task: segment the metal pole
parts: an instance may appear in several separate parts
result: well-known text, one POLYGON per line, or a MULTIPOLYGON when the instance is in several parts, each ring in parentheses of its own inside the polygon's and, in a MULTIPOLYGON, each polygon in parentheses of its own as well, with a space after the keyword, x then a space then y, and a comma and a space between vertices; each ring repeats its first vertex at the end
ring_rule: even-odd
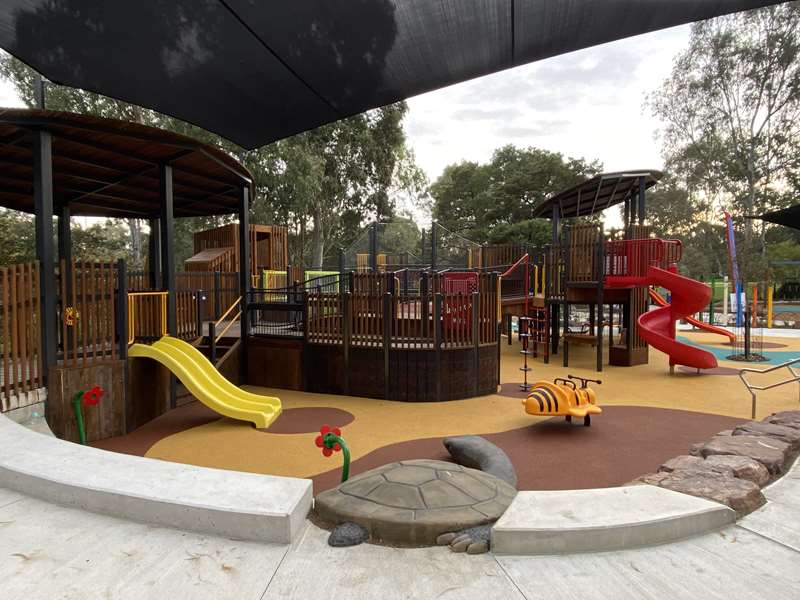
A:
POLYGON ((174 255, 174 221, 173 174, 171 165, 161 164, 159 168, 160 174, 160 205, 161 215, 160 219, 161 237, 160 243, 161 249, 162 289, 168 292, 167 299, 167 330, 170 335, 177 335, 175 286, 176 281, 174 255))
POLYGON ((35 216, 36 257, 40 264, 41 321, 43 379, 47 381, 49 377, 49 368, 56 364, 57 327, 56 318, 56 286, 53 242, 54 238, 53 223, 53 182, 52 159, 52 139, 49 131, 39 130, 33 133, 33 188, 35 216))
POLYGON ((216 344, 216 323, 212 321, 209 324, 209 337, 210 355, 211 363, 214 364, 216 363, 216 355, 217 351, 216 344))
POLYGON ((196 329, 198 338, 204 336, 204 329, 203 324, 204 322, 203 317, 205 294, 204 290, 197 290, 195 295, 196 309, 196 329))
POLYGON ((36 108, 42 110, 46 110, 46 82, 38 72, 34 79, 34 96, 36 108))
POLYGON ((639 178, 638 205, 638 225, 644 225, 645 220, 646 204, 646 181, 644 176, 639 178))
POLYGON ((474 395, 478 395, 480 375, 480 361, 479 357, 480 343, 479 325, 480 301, 480 295, 477 291, 472 293, 472 325, 473 347, 474 395))
POLYGON ((352 325, 352 312, 351 296, 350 292, 346 292, 341 296, 342 306, 342 321, 343 319, 342 335, 344 366, 344 394, 349 396, 350 390, 350 349, 352 325))
POLYGON ((222 297, 221 290, 222 280, 220 271, 214 271, 214 320, 219 319, 222 314, 222 297))
POLYGON ((372 272, 377 272, 377 252, 378 248, 377 243, 377 228, 378 224, 377 221, 372 223, 369 234, 370 252, 370 268, 372 272))
POLYGON ((437 221, 433 221, 431 227, 431 232, 430 236, 431 240, 431 269, 435 270, 437 266, 438 240, 438 225, 437 221))
POLYGON ((161 275, 160 256, 161 251, 160 244, 160 219, 154 218, 149 220, 149 224, 150 230, 148 242, 148 262, 150 289, 155 290, 160 288, 162 279, 161 275))
POLYGON ((249 224, 250 190, 249 184, 241 187, 239 202, 239 277, 241 298, 240 305, 241 314, 240 325, 240 377, 242 383, 247 383, 248 359, 249 315, 247 302, 251 283, 249 267, 250 263, 250 228, 249 224))
POLYGON ((435 387, 435 397, 436 401, 441 401, 442 353, 442 293, 437 293, 434 297, 434 343, 436 372, 435 387))
POLYGON ((120 258, 117 262, 117 291, 116 314, 116 321, 118 340, 119 358, 123 360, 127 359, 128 349, 128 338, 127 283, 126 262, 120 258))
POLYGON ((391 293, 388 292, 384 294, 383 309, 383 338, 384 360, 384 399, 390 399, 390 352, 392 315, 392 302, 393 298, 391 293))

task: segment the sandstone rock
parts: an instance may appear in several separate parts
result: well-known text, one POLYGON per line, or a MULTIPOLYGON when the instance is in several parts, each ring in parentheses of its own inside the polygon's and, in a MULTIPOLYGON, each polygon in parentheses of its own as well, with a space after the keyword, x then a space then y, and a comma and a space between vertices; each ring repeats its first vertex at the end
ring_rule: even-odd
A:
POLYGON ((762 487, 769 481, 769 473, 764 465, 749 457, 729 455, 711 455, 706 458, 705 462, 711 465, 727 468, 732 470, 734 476, 738 478, 748 480, 762 487))
POLYGON ((703 457, 714 455, 734 455, 751 457, 766 467, 771 474, 776 475, 784 470, 789 452, 790 446, 785 442, 764 436, 744 435, 722 436, 713 438, 702 446, 700 452, 703 457))
POLYGON ((728 436, 733 435, 733 430, 724 430, 719 432, 715 435, 720 436, 728 436))
POLYGON ((700 457, 702 448, 705 444, 705 442, 700 442, 690 445, 689 455, 696 456, 700 457))
POLYGON ((658 472, 667 472, 667 473, 699 465, 699 464, 703 463, 703 459, 699 456, 681 455, 668 460, 659 467, 658 472))
POLYGON ((796 429, 800 429, 800 411, 784 411, 775 413, 763 419, 763 422, 790 427, 796 429))
POLYGON ((675 472, 660 482, 660 487, 704 498, 724 504, 736 511, 738 517, 744 516, 765 503, 765 499, 758 485, 748 480, 716 474, 692 475, 687 473, 675 472), (683 477, 684 473, 689 476, 683 477))
POLYGON ((469 435, 444 438, 443 444, 457 463, 470 468, 481 470, 500 478, 516 488, 517 482, 517 476, 511 460, 502 449, 480 436, 469 435))
POLYGON ((795 452, 800 450, 800 429, 796 429, 788 426, 772 423, 768 423, 757 421, 751 421, 736 427, 733 432, 733 436, 745 435, 764 436, 780 440, 790 445, 790 452, 795 452))

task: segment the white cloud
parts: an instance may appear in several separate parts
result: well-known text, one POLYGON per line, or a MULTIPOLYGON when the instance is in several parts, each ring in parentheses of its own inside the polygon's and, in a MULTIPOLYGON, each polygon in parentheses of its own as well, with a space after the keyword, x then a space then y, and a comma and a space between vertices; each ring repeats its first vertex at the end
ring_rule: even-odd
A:
POLYGON ((688 44, 689 26, 683 26, 594 47, 488 76, 409 99, 410 110, 405 125, 409 141, 421 166, 433 181, 446 165, 464 160, 487 161, 495 149, 507 143, 523 146, 536 146, 577 158, 599 159, 607 172, 635 168, 660 168, 662 161, 654 135, 660 123, 641 108, 646 94, 653 91, 668 77, 674 55, 688 44))

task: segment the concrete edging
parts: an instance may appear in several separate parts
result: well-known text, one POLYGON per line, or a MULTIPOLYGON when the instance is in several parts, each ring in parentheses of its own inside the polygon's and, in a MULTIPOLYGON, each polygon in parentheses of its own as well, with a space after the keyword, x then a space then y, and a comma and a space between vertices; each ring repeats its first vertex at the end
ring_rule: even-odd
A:
POLYGON ((3 450, 0 454, 0 486, 47 501, 126 519, 218 536, 272 543, 290 543, 302 529, 312 504, 312 482, 307 479, 273 476, 213 469, 115 453, 70 443, 33 432, 0 414, 0 436, 3 440, 3 450))
POLYGON ((667 543, 717 530, 736 521, 736 512, 722 504, 650 485, 637 485, 624 487, 581 490, 519 492, 512 504, 492 529, 492 550, 495 554, 518 555, 561 554, 618 550, 667 543))

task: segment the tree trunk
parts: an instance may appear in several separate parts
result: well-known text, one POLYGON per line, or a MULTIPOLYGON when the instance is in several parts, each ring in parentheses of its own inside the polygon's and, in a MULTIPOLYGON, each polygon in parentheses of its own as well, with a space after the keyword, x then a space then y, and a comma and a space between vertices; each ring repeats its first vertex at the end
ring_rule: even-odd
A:
POLYGON ((142 234, 141 225, 139 219, 128 219, 127 221, 131 234, 131 243, 133 259, 134 264, 137 269, 141 267, 143 263, 142 234))
POLYGON ((324 245, 325 241, 323 224, 319 209, 315 209, 313 216, 313 224, 314 226, 312 240, 312 268, 320 270, 323 264, 324 250, 324 245))

